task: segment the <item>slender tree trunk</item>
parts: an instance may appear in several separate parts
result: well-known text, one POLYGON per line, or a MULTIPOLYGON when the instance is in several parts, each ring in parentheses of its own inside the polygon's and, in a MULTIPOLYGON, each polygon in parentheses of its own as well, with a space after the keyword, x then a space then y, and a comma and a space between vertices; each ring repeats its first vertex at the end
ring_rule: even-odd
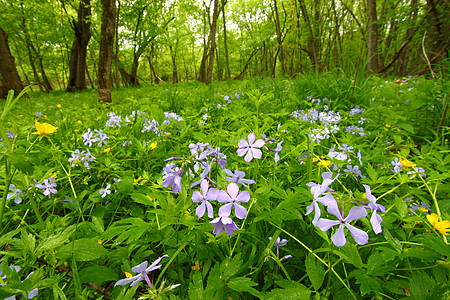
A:
POLYGON ((227 43, 227 34, 226 25, 225 10, 225 6, 227 2, 226 0, 222 0, 222 8, 223 26, 224 44, 225 57, 227 73, 227 79, 231 79, 231 75, 229 63, 229 57, 227 43))
POLYGON ((368 29, 367 46, 367 58, 368 62, 367 65, 367 69, 371 72, 379 72, 378 46, 378 36, 379 38, 378 32, 377 17, 376 4, 376 0, 367 0, 368 29))
MULTIPOLYGON (((299 0, 299 4, 304 20, 307 25, 308 30, 308 34, 307 42, 308 48, 307 52, 310 59, 314 71, 319 71, 320 66, 319 65, 319 53, 321 45, 320 41, 319 32, 319 24, 313 24, 310 19, 304 0, 299 0)), ((319 17, 319 13, 318 2, 319 1, 315 0, 315 16, 314 21, 318 21, 319 17)))
MULTIPOLYGON (((273 0, 274 5, 275 21, 276 32, 278 45, 278 49, 280 49, 276 52, 279 53, 279 57, 281 68, 281 72, 283 76, 284 76, 286 72, 284 56, 283 48, 282 43, 282 35, 279 17, 277 2, 276 0, 273 0)), ((275 75, 275 63, 274 66, 272 73, 272 77, 276 76, 275 75)))
POLYGON ((210 39, 211 43, 210 44, 209 61, 207 73, 206 82, 204 83, 208 84, 212 81, 213 73, 214 60, 215 56, 216 44, 216 31, 218 15, 218 0, 214 0, 213 17, 211 27, 210 35, 210 39))
POLYGON ((117 4, 118 6, 117 11, 117 15, 115 23, 115 79, 116 87, 118 88, 120 87, 119 72, 119 59, 118 55, 119 49, 119 39, 118 35, 119 27, 120 5, 120 0, 117 0, 117 4))
POLYGON ((174 83, 178 83, 178 73, 176 61, 176 51, 174 51, 172 45, 169 46, 170 52, 170 53, 172 61, 172 74, 173 74, 172 78, 172 82, 174 83))
POLYGON ((15 93, 19 93, 23 88, 22 82, 18 74, 17 69, 15 63, 15 59, 12 55, 9 47, 7 33, 0 27, 0 73, 3 79, 3 86, 0 92, 0 98, 5 98, 8 91, 12 89, 15 93))
POLYGON ((112 68, 112 59, 114 47, 114 38, 115 26, 114 28, 116 8, 115 5, 115 0, 101 0, 103 9, 101 30, 100 45, 98 69, 98 102, 112 102, 111 96, 112 78, 111 70, 112 68))

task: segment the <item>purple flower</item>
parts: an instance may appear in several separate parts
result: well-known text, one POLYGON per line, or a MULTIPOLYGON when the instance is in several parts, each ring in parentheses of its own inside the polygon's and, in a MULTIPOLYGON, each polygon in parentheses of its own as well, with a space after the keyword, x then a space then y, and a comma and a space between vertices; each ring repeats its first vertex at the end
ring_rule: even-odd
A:
POLYGON ((107 144, 107 142, 106 140, 110 138, 104 133, 102 129, 97 130, 97 129, 94 130, 98 135, 99 136, 94 139, 95 142, 99 142, 98 145, 98 147, 102 147, 102 146, 107 144))
POLYGON ((108 183, 105 189, 100 189, 100 191, 99 192, 102 198, 106 197, 107 195, 111 193, 110 187, 112 186, 109 184, 108 183))
POLYGON ((217 200, 222 203, 229 202, 221 207, 220 206, 219 212, 219 216, 224 216, 228 217, 231 213, 232 205, 235 209, 235 213, 236 217, 240 219, 244 219, 247 215, 247 210, 238 203, 241 202, 247 203, 250 198, 250 192, 246 191, 239 193, 239 188, 237 184, 232 182, 227 185, 227 192, 223 191, 220 191, 217 197, 217 200))
POLYGON ((275 158, 275 164, 276 166, 279 159, 280 159, 279 152, 280 151, 282 150, 282 144, 284 141, 283 139, 282 141, 278 143, 276 148, 273 150, 271 150, 275 152, 274 160, 275 158))
POLYGON ((366 192, 366 195, 369 201, 369 207, 373 212, 371 218, 371 222, 373 229, 376 234, 378 234, 382 232, 381 226, 382 218, 376 213, 379 212, 385 213, 385 207, 381 205, 376 203, 377 199, 373 196, 371 192, 371 188, 369 185, 363 184, 364 187, 366 192))
MULTIPOLYGON (((277 257, 279 254, 279 247, 285 246, 288 242, 288 240, 284 239, 281 240, 279 236, 273 245, 277 247, 277 257)), ((272 237, 269 237, 269 240, 272 240, 272 237)))
POLYGON ((242 171, 237 170, 236 169, 234 173, 227 169, 224 169, 224 172, 230 177, 226 177, 226 181, 230 181, 236 183, 240 183, 245 187, 249 184, 255 184, 255 181, 253 180, 248 179, 244 179, 245 175, 246 174, 242 171))
POLYGON ((42 184, 36 184, 36 187, 42 190, 44 190, 43 194, 46 196, 49 196, 50 199, 51 194, 56 194, 57 192, 58 191, 54 188, 57 186, 56 183, 54 183, 55 178, 53 177, 49 177, 48 179, 44 179, 42 184))
POLYGON ((248 136, 248 143, 246 140, 242 139, 239 141, 238 146, 237 155, 240 156, 245 156, 244 160, 249 163, 254 157, 260 159, 261 159, 262 153, 260 149, 265 143, 262 139, 259 139, 255 141, 256 137, 255 133, 250 133, 248 136))
POLYGON ((6 199, 8 200, 13 197, 15 196, 14 202, 15 204, 19 204, 22 202, 21 195, 25 194, 24 193, 18 189, 16 189, 14 184, 10 184, 9 189, 10 192, 11 190, 11 193, 8 193, 6 199))
POLYGON ((332 202, 328 204, 328 212, 336 217, 340 220, 319 219, 316 225, 318 227, 323 231, 327 231, 332 227, 336 225, 340 225, 338 229, 332 237, 332 242, 338 247, 344 246, 346 244, 346 240, 344 231, 344 227, 347 227, 356 243, 360 245, 364 245, 368 243, 369 236, 364 230, 359 229, 348 223, 350 221, 357 220, 363 217, 367 217, 367 212, 365 208, 360 206, 356 206, 351 208, 346 218, 344 218, 340 211, 338 207, 337 202, 332 202))
POLYGON ((162 185, 163 187, 167 187, 172 186, 172 191, 176 194, 181 191, 181 182, 182 178, 181 176, 183 169, 181 169, 178 173, 176 169, 173 169, 175 165, 170 165, 166 166, 163 170, 163 178, 165 177, 164 182, 163 180, 162 185))
POLYGON ((225 232, 230 236, 232 236, 234 230, 239 230, 239 229, 235 224, 233 220, 227 216, 220 216, 220 211, 219 213, 219 217, 216 218, 210 222, 211 225, 216 224, 212 233, 216 235, 221 233, 224 228, 225 232))
POLYGON ((83 140, 84 145, 91 147, 93 142, 96 142, 96 138, 94 138, 93 133, 89 127, 86 132, 82 134, 83 140))
POLYGON ((134 276, 125 278, 120 280, 116 282, 114 286, 120 285, 122 286, 127 284, 131 282, 130 287, 135 287, 138 283, 144 279, 151 288, 153 286, 152 285, 147 274, 157 269, 160 269, 162 265, 158 265, 160 262, 164 257, 168 257, 168 255, 163 255, 157 259, 148 267, 147 268, 148 262, 146 261, 136 266, 131 269, 134 273, 138 273, 140 274, 134 276))
POLYGON ((196 203, 202 202, 201 203, 197 208, 195 214, 200 218, 204 215, 205 211, 206 210, 207 210, 208 216, 209 218, 213 218, 213 208, 211 204, 207 201, 212 201, 217 200, 217 197, 219 192, 216 188, 212 188, 208 190, 209 186, 208 182, 205 178, 201 183, 201 189, 202 193, 195 191, 194 192, 192 196, 192 200, 196 203))
POLYGON ((306 183, 311 189, 311 193, 314 197, 313 201, 307 208, 306 215, 309 215, 314 209, 315 213, 314 218, 312 222, 314 226, 319 219, 321 214, 320 208, 318 203, 321 203, 326 206, 330 203, 335 201, 334 197, 329 193, 324 196, 319 198, 319 197, 328 190, 329 184, 330 186, 339 175, 332 179, 332 172, 323 172, 322 175, 323 181, 321 185, 312 182, 306 183))
POLYGON ((400 172, 402 167, 403 167, 403 165, 398 159, 398 157, 394 157, 396 158, 390 163, 394 166, 394 171, 392 172, 396 173, 400 172))

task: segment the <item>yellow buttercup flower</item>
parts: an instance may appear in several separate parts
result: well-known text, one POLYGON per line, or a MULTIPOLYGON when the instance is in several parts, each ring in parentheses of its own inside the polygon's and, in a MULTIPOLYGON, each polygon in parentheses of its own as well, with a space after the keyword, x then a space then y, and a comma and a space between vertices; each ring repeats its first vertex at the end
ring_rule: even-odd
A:
POLYGON ((39 123, 36 118, 35 121, 35 127, 37 131, 31 134, 39 134, 41 140, 42 137, 55 132, 57 128, 47 123, 39 123))
POLYGON ((131 273, 127 272, 125 272, 125 276, 128 278, 133 277, 133 275, 131 273))
POLYGON ((193 271, 194 270, 198 270, 199 272, 200 268, 199 261, 195 261, 194 266, 191 267, 193 271))
POLYGON ((417 165, 415 164, 414 163, 402 158, 400 158, 400 163, 403 165, 402 170, 404 170, 408 168, 409 167, 414 167, 417 165))
POLYGON ((428 218, 427 219, 434 228, 434 229, 438 231, 442 234, 445 235, 449 235, 450 229, 450 221, 447 220, 439 221, 439 217, 437 214, 433 213, 432 214, 425 216, 428 218))
POLYGON ((154 142, 150 144, 151 151, 152 150, 153 150, 157 148, 157 142, 154 142))
POLYGON ((56 107, 58 108, 62 108, 62 105, 61 104, 57 104, 56 107))
POLYGON ((109 153, 111 149, 110 147, 106 148, 102 151, 105 153, 109 153))
POLYGON ((321 160, 322 161, 318 162, 318 166, 321 167, 329 167, 331 165, 331 161, 321 160))
POLYGON ((81 125, 83 123, 81 122, 83 121, 79 120, 76 122, 81 125))

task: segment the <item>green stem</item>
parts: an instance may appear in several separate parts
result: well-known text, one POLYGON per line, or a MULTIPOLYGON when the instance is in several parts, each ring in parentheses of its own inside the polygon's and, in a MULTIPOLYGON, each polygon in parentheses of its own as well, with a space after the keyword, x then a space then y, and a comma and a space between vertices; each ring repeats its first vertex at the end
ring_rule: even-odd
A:
MULTIPOLYGON (((271 225, 279 229, 283 232, 285 233, 293 239, 303 247, 314 256, 322 263, 326 266, 328 267, 328 263, 326 262, 315 253, 308 247, 294 236, 282 228, 275 224, 271 222, 269 222, 271 225)), ((334 269, 335 268, 331 267, 331 270, 335 275, 338 279, 353 297, 354 299, 358 299, 357 298, 353 292, 347 285, 345 282, 334 269)))

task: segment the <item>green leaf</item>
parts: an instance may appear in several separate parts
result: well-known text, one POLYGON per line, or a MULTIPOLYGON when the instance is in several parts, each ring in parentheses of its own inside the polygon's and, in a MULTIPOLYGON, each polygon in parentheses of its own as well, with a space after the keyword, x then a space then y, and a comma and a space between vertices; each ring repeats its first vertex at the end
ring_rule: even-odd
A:
POLYGON ((305 265, 307 273, 307 274, 315 290, 319 290, 323 283, 323 281, 325 277, 325 271, 323 266, 321 262, 311 253, 310 253, 306 256, 305 265))
POLYGON ((145 195, 141 193, 135 192, 131 194, 131 198, 137 203, 143 204, 145 205, 149 205, 153 206, 154 205, 152 201, 145 195))
POLYGON ((116 184, 117 188, 118 191, 122 194, 126 195, 130 194, 133 189, 133 178, 132 174, 129 173, 131 172, 126 172, 126 174, 124 174, 116 184))
POLYGON ((386 239, 395 250, 399 253, 403 252, 402 251, 402 247, 401 244, 399 240, 394 238, 389 231, 385 228, 383 228, 383 235, 384 235, 386 239))
POLYGON ((189 287, 188 291, 189 299, 203 299, 203 282, 201 272, 197 271, 193 271, 192 282, 189 283, 189 287))
POLYGON ((62 259, 66 259, 73 254, 74 258, 78 261, 88 261, 92 260, 97 259, 107 254, 107 251, 103 247, 103 246, 99 244, 97 240, 93 239, 83 238, 84 239, 79 239, 64 246, 57 252, 57 256, 61 257, 62 259))
POLYGON ((117 281, 118 277, 116 273, 111 269, 105 266, 93 266, 82 269, 79 273, 80 281, 82 283, 86 283, 88 282, 100 285, 105 282, 110 281, 117 281))
POLYGON ((367 273, 368 275, 372 275, 381 276, 389 272, 391 270, 396 268, 392 265, 385 262, 383 255, 379 252, 373 252, 371 256, 369 258, 367 264, 367 273))
POLYGON ((380 280, 377 278, 363 273, 363 270, 358 270, 360 274, 356 275, 357 282, 356 280, 356 282, 360 284, 360 290, 362 294, 367 294, 373 291, 378 292, 380 291, 380 280))
POLYGON ((236 274, 239 270, 242 265, 242 262, 240 253, 233 257, 230 262, 228 257, 221 263, 220 268, 223 280, 227 280, 236 274))
POLYGON ((401 123, 397 125, 401 126, 400 127, 407 131, 411 133, 414 133, 414 127, 412 125, 405 123, 401 123))
POLYGON ((43 239, 37 247, 35 251, 36 251, 37 256, 44 254, 42 253, 51 249, 54 249, 62 245, 67 242, 72 234, 74 233, 75 229, 75 225, 71 225, 62 232, 50 236, 43 239))
POLYGON ((12 153, 8 155, 8 158, 15 167, 22 172, 29 175, 33 174, 34 170, 34 164, 37 160, 37 154, 35 153, 12 153))
POLYGON ((288 300, 309 300, 310 295, 311 291, 301 284, 294 281, 283 280, 281 281, 276 281, 276 284, 283 288, 281 289, 275 289, 266 294, 262 299, 273 300, 281 300, 279 299, 288 300))
POLYGON ((347 262, 351 263, 357 267, 357 268, 361 268, 363 267, 363 263, 361 257, 355 244, 346 243, 346 245, 340 248, 340 250, 335 251, 338 255, 342 256, 347 262))
POLYGON ((230 280, 227 285, 230 288, 238 292, 247 292, 254 296, 258 297, 260 296, 260 292, 253 288, 253 286, 257 286, 258 284, 254 282, 249 278, 243 277, 235 277, 230 280))

